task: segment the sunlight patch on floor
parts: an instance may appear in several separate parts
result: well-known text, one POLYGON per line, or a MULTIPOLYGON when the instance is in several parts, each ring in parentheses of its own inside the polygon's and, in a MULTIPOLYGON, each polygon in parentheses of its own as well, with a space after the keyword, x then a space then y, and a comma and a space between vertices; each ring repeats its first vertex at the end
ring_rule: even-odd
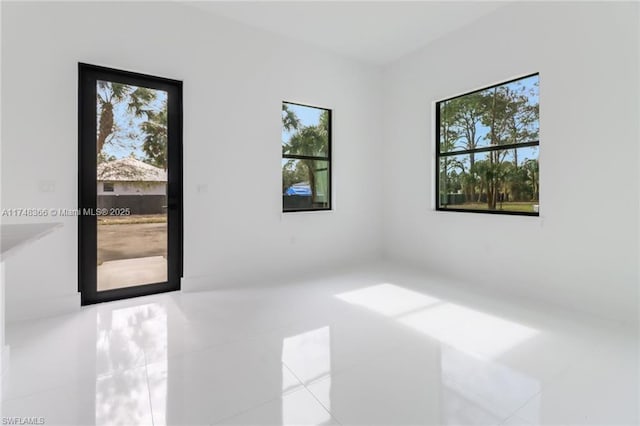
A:
POLYGON ((337 298, 353 305, 361 306, 386 316, 395 318, 398 322, 464 352, 480 354, 490 357, 496 357, 537 334, 538 330, 505 319, 433 297, 389 283, 384 283, 336 295, 337 298))
POLYGON ((357 290, 343 293, 336 295, 337 298, 354 305, 362 306, 388 317, 394 317, 398 315, 408 313, 440 302, 440 300, 393 284, 384 283, 357 290))

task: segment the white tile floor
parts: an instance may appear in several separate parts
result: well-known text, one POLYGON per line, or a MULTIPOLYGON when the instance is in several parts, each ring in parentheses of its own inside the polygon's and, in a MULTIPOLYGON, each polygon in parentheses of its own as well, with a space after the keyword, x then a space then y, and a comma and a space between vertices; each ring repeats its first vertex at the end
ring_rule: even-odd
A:
POLYGON ((488 297, 386 263, 326 278, 259 288, 230 289, 199 293, 172 293, 92 306, 77 314, 9 326, 6 337, 11 347, 10 371, 2 390, 2 417, 43 417, 47 424, 175 424, 243 424, 400 425, 404 424, 489 425, 638 425, 638 343, 635 331, 612 322, 493 295, 488 297))

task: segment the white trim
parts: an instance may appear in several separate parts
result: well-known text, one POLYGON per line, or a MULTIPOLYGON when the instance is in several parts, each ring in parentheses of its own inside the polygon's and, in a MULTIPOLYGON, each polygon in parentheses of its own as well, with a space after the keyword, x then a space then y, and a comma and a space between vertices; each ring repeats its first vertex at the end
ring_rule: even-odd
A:
POLYGON ((13 301, 9 304, 5 306, 6 312, 6 322, 8 323, 45 318, 79 311, 81 303, 80 300, 80 292, 66 296, 47 298, 29 299, 13 301))

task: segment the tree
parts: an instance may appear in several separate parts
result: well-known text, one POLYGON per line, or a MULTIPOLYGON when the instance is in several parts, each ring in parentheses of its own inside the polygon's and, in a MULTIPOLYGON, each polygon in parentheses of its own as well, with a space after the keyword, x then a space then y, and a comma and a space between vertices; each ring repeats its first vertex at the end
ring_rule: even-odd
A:
MULTIPOLYGON (((456 98, 447 102, 447 114, 441 114, 441 119, 446 116, 448 131, 449 135, 447 144, 451 144, 448 150, 459 148, 459 149, 472 150, 477 148, 481 140, 481 129, 483 117, 486 111, 487 107, 486 99, 487 95, 486 91, 483 91, 456 98)), ((476 197, 476 189, 477 179, 472 174, 468 174, 463 170, 466 176, 463 177, 464 187, 464 191, 468 200, 474 200, 476 197)), ((475 152, 469 153, 469 169, 473 167, 476 161, 475 152)), ((478 194, 478 200, 482 191, 480 190, 478 194)))
POLYGON ((146 110, 147 120, 141 124, 141 129, 145 134, 142 148, 146 155, 146 162, 160 168, 167 169, 167 144, 168 140, 167 133, 167 114, 168 112, 166 99, 161 109, 157 112, 146 110))
POLYGON ((283 183, 282 192, 284 193, 288 188, 297 183, 305 182, 308 177, 307 169, 305 165, 298 161, 293 159, 289 159, 283 166, 283 183))
MULTIPOLYGON (((504 120, 504 129, 508 143, 513 144, 538 140, 539 107, 538 103, 531 103, 530 100, 532 93, 528 93, 526 88, 520 84, 513 89, 506 87, 503 95, 506 102, 506 112, 504 120)), ((519 167, 518 156, 518 151, 516 147, 513 151, 515 168, 519 167)))
POLYGON ((117 129, 114 119, 114 107, 118 104, 125 102, 127 103, 127 109, 139 117, 143 116, 150 111, 146 108, 151 101, 155 99, 156 95, 154 90, 146 88, 132 86, 124 84, 99 80, 97 83, 97 107, 98 115, 97 119, 98 123, 97 136, 97 153, 101 152, 104 146, 117 129))
MULTIPOLYGON (((461 136, 461 131, 457 125, 459 118, 459 104, 454 102, 445 102, 440 107, 440 127, 439 131, 440 137, 440 152, 445 153, 453 150, 457 142, 461 136)), ((440 170, 440 179, 439 190, 440 196, 447 197, 451 190, 451 174, 454 168, 458 165, 454 157, 450 156, 441 157, 440 170)), ((446 197, 444 204, 448 203, 446 197)), ((464 172, 464 166, 462 171, 464 172)))
MULTIPOLYGON (((498 146, 508 144, 515 144, 530 141, 537 137, 537 127, 533 127, 538 121, 538 105, 530 103, 524 86, 518 86, 512 87, 506 85, 493 88, 491 96, 486 98, 486 112, 482 120, 484 126, 488 127, 489 131, 485 138, 489 140, 490 146, 498 146)), ((492 178, 487 184, 487 204, 489 209, 495 209, 500 191, 506 192, 508 186, 505 178, 513 179, 519 176, 512 171, 504 172, 510 168, 502 163, 507 155, 507 150, 495 150, 488 153, 489 163, 496 165, 492 178)), ((517 148, 513 148, 514 159, 513 164, 517 170, 518 164, 517 148)))
POLYGON ((537 189, 531 180, 538 175, 531 164, 527 171, 522 171, 519 156, 523 151, 518 146, 505 149, 502 145, 516 145, 526 142, 537 142, 539 114, 537 96, 537 81, 533 87, 521 81, 516 81, 465 95, 440 103, 439 118, 440 141, 438 141, 441 154, 454 151, 471 151, 457 156, 439 155, 440 194, 450 192, 451 188, 461 187, 467 201, 486 201, 488 209, 495 210, 502 195, 521 200, 535 196, 537 189), (485 147, 480 145, 488 145, 490 149, 480 153, 473 151, 485 147))
POLYGON ((282 103, 282 117, 283 127, 288 131, 293 131, 297 130, 300 126, 300 120, 296 115, 294 111, 291 111, 286 103, 282 103))
MULTIPOLYGON (((448 102, 452 117, 451 119, 451 125, 456 127, 456 132, 462 136, 463 145, 460 147, 467 150, 476 149, 481 139, 479 128, 486 110, 486 100, 487 94, 483 91, 456 98, 448 102)), ((475 156, 473 152, 470 155, 470 167, 475 163, 475 156)))
MULTIPOLYGON (((302 126, 298 118, 293 111, 289 110, 287 105, 283 104, 282 114, 283 126, 288 131, 294 131, 288 142, 283 144, 283 155, 302 155, 310 157, 327 157, 328 151, 329 113, 325 110, 321 112, 318 124, 309 126, 302 126)), ((318 185, 317 173, 323 171, 328 171, 324 165, 325 161, 311 158, 298 159, 298 164, 302 164, 306 169, 311 192, 312 200, 316 202, 318 194, 318 185)))
POLYGON ((539 198, 539 161, 536 159, 528 159, 523 165, 523 169, 526 171, 527 181, 531 189, 531 200, 536 202, 539 198))
MULTIPOLYGON (((465 195, 465 199, 468 201, 476 200, 476 189, 480 184, 479 176, 470 169, 469 172, 465 171, 461 173, 460 178, 462 190, 465 195)), ((481 195, 481 189, 479 192, 481 195)))
POLYGON ((116 157, 112 155, 110 156, 106 156, 103 152, 99 152, 97 158, 97 164, 116 160, 116 157))
MULTIPOLYGON (((489 133, 484 137, 489 139, 490 145, 495 146, 500 144, 500 138, 501 134, 497 127, 499 120, 498 115, 502 112, 503 102, 498 102, 498 88, 494 87, 492 95, 488 100, 488 114, 483 115, 483 124, 489 127, 489 133)), ((489 210, 495 210, 497 202, 497 179, 496 166, 498 162, 497 155, 499 151, 490 151, 488 154, 489 163, 484 172, 486 180, 487 202, 489 210)))

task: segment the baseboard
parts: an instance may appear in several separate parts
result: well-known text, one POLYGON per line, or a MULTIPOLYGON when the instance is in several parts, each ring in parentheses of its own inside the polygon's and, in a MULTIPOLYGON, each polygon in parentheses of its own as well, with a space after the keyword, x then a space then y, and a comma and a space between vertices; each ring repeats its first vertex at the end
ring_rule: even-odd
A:
POLYGON ((66 296, 46 298, 30 299, 15 301, 11 301, 5 306, 6 318, 6 322, 8 323, 39 319, 76 312, 80 310, 80 292, 66 296))

